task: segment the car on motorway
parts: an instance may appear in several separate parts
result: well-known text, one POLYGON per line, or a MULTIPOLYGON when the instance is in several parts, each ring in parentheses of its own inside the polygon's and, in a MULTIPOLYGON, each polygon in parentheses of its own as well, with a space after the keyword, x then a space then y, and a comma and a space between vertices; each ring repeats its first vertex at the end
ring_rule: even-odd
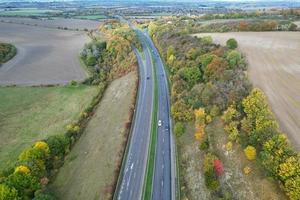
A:
POLYGON ((147 76, 147 80, 151 79, 150 78, 150 76, 147 76))
POLYGON ((158 126, 161 127, 162 125, 162 121, 160 120, 158 120, 158 126))

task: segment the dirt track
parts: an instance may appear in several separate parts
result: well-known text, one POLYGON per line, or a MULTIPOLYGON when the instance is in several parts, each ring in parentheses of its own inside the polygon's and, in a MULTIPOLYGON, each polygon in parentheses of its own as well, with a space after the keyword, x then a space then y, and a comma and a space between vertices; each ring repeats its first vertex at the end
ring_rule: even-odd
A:
POLYGON ((80 81, 86 79, 86 74, 79 61, 78 57, 80 50, 88 40, 88 38, 84 32, 67 31, 29 26, 23 25, 3 23, 0 22, 0 41, 14 44, 17 47, 18 51, 17 55, 10 61, 0 67, 0 85, 9 85, 13 84, 20 85, 60 84, 64 84, 74 80, 80 81))
POLYGON ((282 129, 288 136, 290 140, 295 146, 297 150, 300 150, 300 32, 241 32, 239 33, 224 33, 202 34, 198 34, 198 36, 211 35, 216 43, 225 44, 227 39, 232 38, 236 38, 239 44, 241 51, 245 54, 249 64, 249 76, 254 86, 261 88, 266 94, 274 112, 279 120, 282 129))

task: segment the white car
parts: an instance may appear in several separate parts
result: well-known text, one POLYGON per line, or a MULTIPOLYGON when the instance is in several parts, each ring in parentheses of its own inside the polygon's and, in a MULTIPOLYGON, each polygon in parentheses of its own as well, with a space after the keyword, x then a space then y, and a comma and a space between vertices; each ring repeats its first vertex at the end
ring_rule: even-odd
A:
POLYGON ((162 125, 162 121, 160 119, 158 122, 158 126, 161 127, 162 125))

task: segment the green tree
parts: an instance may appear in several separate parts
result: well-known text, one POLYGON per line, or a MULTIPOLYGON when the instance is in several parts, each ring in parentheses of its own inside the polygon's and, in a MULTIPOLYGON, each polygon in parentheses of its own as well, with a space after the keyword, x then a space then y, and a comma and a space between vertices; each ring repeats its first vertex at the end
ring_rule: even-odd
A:
POLYGON ((180 69, 178 73, 179 73, 182 78, 187 82, 190 88, 191 88, 197 83, 201 80, 201 72, 199 68, 197 67, 186 67, 181 69, 180 69))
POLYGON ((12 187, 10 187, 4 184, 0 184, 0 200, 19 200, 18 194, 16 189, 12 187))
POLYGON ((237 41, 233 38, 232 38, 228 40, 227 39, 226 46, 230 49, 235 49, 239 46, 238 45, 237 41))
POLYGON ((205 54, 201 56, 200 55, 200 59, 202 71, 206 71, 205 70, 208 64, 210 64, 212 61, 216 56, 212 54, 208 53, 206 54, 205 54))
POLYGON ((18 191, 18 195, 24 199, 33 197, 35 191, 41 188, 39 181, 36 178, 29 174, 23 173, 14 173, 7 178, 6 183, 9 186, 16 189, 18 191))
POLYGON ((213 40, 211 36, 205 36, 201 38, 201 42, 205 45, 211 45, 213 42, 213 40))
POLYGON ((242 56, 241 55, 238 51, 234 50, 233 50, 229 52, 226 57, 227 60, 231 69, 233 69, 237 68, 239 64, 240 64, 242 60, 242 56))
POLYGON ((288 31, 296 31, 297 29, 297 25, 293 23, 290 24, 288 29, 290 30, 288 31))
POLYGON ((184 123, 180 122, 176 122, 174 127, 174 131, 176 136, 179 137, 184 134, 185 130, 185 126, 184 123))

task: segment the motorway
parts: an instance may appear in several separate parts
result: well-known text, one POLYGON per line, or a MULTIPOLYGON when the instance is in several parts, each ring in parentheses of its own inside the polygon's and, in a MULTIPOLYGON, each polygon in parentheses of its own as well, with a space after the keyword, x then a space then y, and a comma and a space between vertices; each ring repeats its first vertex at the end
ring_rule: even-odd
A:
POLYGON ((167 77, 163 63, 159 55, 159 53, 147 32, 144 32, 143 37, 148 46, 151 50, 154 64, 156 68, 157 81, 158 101, 158 120, 161 120, 162 125, 158 127, 155 162, 154 177, 153 176, 152 199, 154 200, 164 200, 175 199, 175 182, 176 177, 175 168, 175 162, 174 141, 172 131, 170 112, 170 106, 169 91, 167 77))
POLYGON ((152 74, 153 71, 150 54, 149 50, 144 46, 143 48, 143 52, 145 60, 142 59, 140 53, 135 49, 139 67, 139 88, 137 101, 134 120, 134 124, 132 128, 131 137, 129 143, 128 151, 125 163, 123 170, 119 179, 119 184, 116 189, 117 193, 114 198, 120 200, 130 200, 141 199, 142 197, 143 186, 148 154, 148 149, 150 137, 151 126, 153 107, 153 102, 154 92, 152 74))
POLYGON ((136 51, 137 58, 139 63, 140 75, 140 79, 139 92, 134 125, 129 148, 129 152, 126 158, 126 163, 123 172, 120 177, 121 181, 120 187, 116 189, 118 199, 123 200, 137 200, 142 199, 143 188, 148 157, 148 152, 149 146, 153 107, 154 85, 153 81, 156 81, 157 85, 158 106, 157 119, 162 121, 162 125, 157 128, 157 135, 155 157, 154 172, 152 186, 152 200, 174 200, 176 197, 176 172, 175 145, 172 130, 170 111, 170 107, 169 90, 167 78, 163 63, 155 46, 147 32, 142 31, 133 27, 131 23, 127 21, 122 17, 118 16, 121 21, 127 22, 132 29, 136 31, 142 44, 145 62, 143 63, 139 53, 136 51), (152 72, 154 67, 156 68, 156 80, 153 80, 154 77, 152 72))

